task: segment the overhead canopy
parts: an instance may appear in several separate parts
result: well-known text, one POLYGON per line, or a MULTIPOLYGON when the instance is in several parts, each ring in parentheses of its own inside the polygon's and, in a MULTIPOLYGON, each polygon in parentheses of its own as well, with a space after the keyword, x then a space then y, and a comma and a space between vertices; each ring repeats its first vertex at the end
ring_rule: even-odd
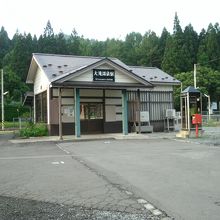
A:
POLYGON ((33 102, 34 94, 33 92, 26 92, 25 95, 25 97, 23 102, 23 106, 33 106, 33 102))

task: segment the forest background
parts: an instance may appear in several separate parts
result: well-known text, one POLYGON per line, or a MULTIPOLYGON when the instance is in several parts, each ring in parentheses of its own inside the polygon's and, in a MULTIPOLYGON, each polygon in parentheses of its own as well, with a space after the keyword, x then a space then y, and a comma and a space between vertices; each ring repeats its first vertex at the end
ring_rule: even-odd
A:
MULTIPOLYGON (((165 27, 159 37, 155 32, 150 30, 143 35, 136 32, 128 33, 124 40, 114 39, 107 39, 104 41, 100 41, 93 39, 88 39, 78 35, 77 31, 73 28, 72 34, 68 35, 62 32, 54 33, 52 25, 49 20, 43 32, 39 37, 33 36, 29 33, 22 33, 16 32, 11 40, 9 39, 6 28, 1 27, 0 34, 0 69, 4 68, 4 91, 9 91, 5 98, 6 105, 17 108, 21 105, 25 92, 31 89, 25 82, 32 56, 32 53, 43 53, 73 55, 88 56, 116 57, 128 65, 133 65, 152 67, 157 67, 161 69, 181 81, 183 89, 193 84, 193 70, 194 64, 197 64, 197 86, 201 92, 210 95, 212 101, 219 103, 220 99, 220 27, 218 23, 212 24, 211 22, 207 28, 202 29, 200 33, 196 32, 191 24, 188 25, 184 28, 181 27, 177 14, 175 14, 173 29, 173 33, 169 33, 165 27)), ((179 111, 179 103, 180 87, 176 87, 174 96, 175 100, 175 108, 179 111)))

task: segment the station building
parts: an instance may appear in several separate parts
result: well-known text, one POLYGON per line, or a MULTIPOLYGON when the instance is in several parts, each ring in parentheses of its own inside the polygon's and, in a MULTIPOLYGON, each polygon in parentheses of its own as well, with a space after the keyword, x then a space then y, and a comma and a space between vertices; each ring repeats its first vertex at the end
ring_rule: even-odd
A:
POLYGON ((33 84, 33 91, 26 94, 24 104, 33 106, 33 114, 34 122, 43 122, 48 124, 49 135, 71 135, 75 134, 78 138, 82 134, 105 133, 117 133, 121 132, 126 135, 132 130, 132 126, 137 120, 137 112, 144 111, 148 111, 150 121, 153 126, 154 131, 162 131, 166 109, 171 109, 174 107, 173 98, 173 86, 180 85, 179 81, 156 67, 129 66, 115 58, 78 56, 34 53, 32 58, 27 77, 26 83, 33 84))

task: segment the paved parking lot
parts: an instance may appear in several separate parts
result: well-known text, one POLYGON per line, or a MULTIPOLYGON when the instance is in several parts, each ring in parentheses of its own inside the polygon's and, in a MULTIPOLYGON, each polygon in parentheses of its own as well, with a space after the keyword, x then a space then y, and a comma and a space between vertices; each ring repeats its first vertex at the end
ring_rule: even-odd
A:
POLYGON ((162 219, 168 215, 154 208, 154 213, 148 209, 145 208, 142 200, 132 193, 126 190, 126 185, 118 185, 109 178, 97 170, 87 165, 85 162, 74 155, 69 154, 61 149, 55 142, 16 144, 11 144, 1 136, 0 143, 0 202, 0 219, 10 220, 11 219, 83 219, 125 219, 137 220, 146 219, 162 219))
POLYGON ((150 201, 161 210, 165 210, 169 215, 173 216, 177 219, 197 220, 206 219, 219 219, 220 213, 220 147, 190 143, 179 140, 157 140, 104 141, 76 143, 65 143, 60 145, 65 151, 69 152, 101 172, 106 176, 114 178, 117 176, 116 182, 130 187, 131 191, 138 195, 142 195, 145 199, 150 201))
POLYGON ((170 218, 191 220, 204 219, 219 219, 220 213, 220 147, 192 143, 176 140, 158 139, 134 140, 107 140, 76 142, 56 142, 16 144, 11 144, 1 136, 0 155, 0 213, 1 219, 32 219, 57 219, 172 219, 170 218))

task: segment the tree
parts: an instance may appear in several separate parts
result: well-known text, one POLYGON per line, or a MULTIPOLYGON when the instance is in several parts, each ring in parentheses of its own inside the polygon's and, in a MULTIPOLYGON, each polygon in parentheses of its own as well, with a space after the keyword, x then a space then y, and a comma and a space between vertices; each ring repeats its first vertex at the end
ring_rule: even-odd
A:
POLYGON ((159 52, 159 38, 157 37, 155 32, 149 31, 147 32, 146 32, 142 39, 142 41, 138 49, 139 52, 138 52, 140 59, 139 57, 138 63, 139 65, 152 66, 160 67, 161 59, 159 52))
MULTIPOLYGON (((210 95, 211 99, 211 101, 220 101, 220 71, 217 71, 207 67, 202 66, 198 66, 197 71, 197 86, 202 93, 210 95)), ((193 76, 193 71, 188 71, 190 72, 184 72, 176 74, 175 75, 174 77, 182 82, 182 85, 183 89, 187 88, 188 86, 193 85, 194 75, 193 76)), ((180 88, 176 88, 175 93, 175 102, 177 106, 175 107, 179 108, 179 102, 180 96, 179 98, 180 92, 180 88)))
POLYGON ((167 39, 162 65, 163 70, 164 70, 172 75, 176 74, 176 73, 188 71, 191 65, 189 64, 191 63, 188 49, 186 44, 184 44, 184 37, 177 14, 175 14, 174 22, 173 35, 168 38, 167 39))
POLYGON ((207 31, 205 34, 201 35, 201 41, 199 47, 198 53, 197 55, 198 59, 198 63, 200 63, 209 67, 220 70, 220 29, 218 24, 217 22, 214 26, 211 24, 209 24, 207 31))
POLYGON ((138 63, 137 61, 139 57, 138 47, 139 48, 142 41, 142 35, 139 33, 131 32, 133 33, 128 34, 126 37, 123 48, 123 55, 124 59, 123 60, 126 64, 131 65, 137 65, 138 63))
POLYGON ((44 31, 43 35, 40 35, 38 42, 38 48, 39 52, 46 53, 56 53, 57 47, 56 49, 56 44, 57 42, 55 37, 54 34, 52 26, 49 20, 48 21, 45 28, 44 27, 44 31))
POLYGON ((55 42, 56 48, 55 46, 54 51, 53 53, 62 54, 68 54, 67 43, 66 39, 65 38, 64 34, 61 30, 56 36, 55 34, 55 42))
POLYGON ((164 28, 161 35, 159 39, 159 46, 158 50, 159 48, 160 60, 160 65, 161 67, 162 60, 164 56, 165 49, 167 40, 170 36, 170 33, 166 30, 168 29, 164 28))
POLYGON ((173 30, 173 34, 181 38, 182 36, 182 29, 180 25, 180 22, 178 17, 177 12, 175 12, 174 23, 173 30))
POLYGON ((91 44, 89 39, 87 39, 81 38, 80 45, 80 55, 85 56, 91 56, 92 52, 91 44))
POLYGON ((74 29, 76 28, 74 28, 70 36, 67 41, 67 45, 68 51, 69 54, 80 55, 80 42, 81 40, 76 30, 74 29))
POLYGON ((48 20, 45 28, 44 29, 44 35, 42 36, 47 37, 53 37, 54 35, 53 29, 51 24, 50 21, 51 20, 48 20))
POLYGON ((25 82, 26 78, 26 74, 27 74, 31 59, 32 54, 34 50, 32 42, 32 37, 29 33, 28 35, 26 34, 23 35, 19 33, 16 33, 13 38, 12 41, 13 47, 6 55, 3 60, 3 65, 6 66, 10 67, 10 70, 17 74, 22 81, 25 82))
POLYGON ((28 90, 28 86, 26 85, 24 81, 22 81, 20 77, 9 67, 11 66, 8 66, 4 67, 4 83, 5 91, 8 91, 9 93, 6 97, 6 103, 10 103, 16 101, 21 101, 23 94, 28 90))
POLYGON ((103 54, 107 57, 115 57, 119 59, 123 60, 123 44, 124 42, 120 40, 112 39, 107 39, 105 42, 105 54, 103 54))
POLYGON ((30 34, 23 34, 23 35, 17 32, 14 36, 12 40, 12 42, 13 48, 4 56, 3 63, 4 68, 5 72, 5 90, 9 91, 9 95, 7 96, 9 100, 18 101, 20 101, 21 94, 23 94, 28 88, 25 84, 27 74, 31 59, 31 56, 34 50, 33 45, 32 38, 30 34))
POLYGON ((184 32, 184 45, 186 48, 186 53, 188 54, 189 60, 189 66, 187 66, 187 71, 191 70, 193 66, 193 64, 197 63, 197 58, 198 44, 199 40, 198 39, 198 35, 194 30, 191 24, 189 24, 189 25, 185 27, 184 32))
POLYGON ((4 28, 5 27, 1 27, 0 34, 0 68, 4 67, 2 65, 2 64, 4 56, 6 55, 9 50, 10 46, 10 40, 7 33, 4 28))

